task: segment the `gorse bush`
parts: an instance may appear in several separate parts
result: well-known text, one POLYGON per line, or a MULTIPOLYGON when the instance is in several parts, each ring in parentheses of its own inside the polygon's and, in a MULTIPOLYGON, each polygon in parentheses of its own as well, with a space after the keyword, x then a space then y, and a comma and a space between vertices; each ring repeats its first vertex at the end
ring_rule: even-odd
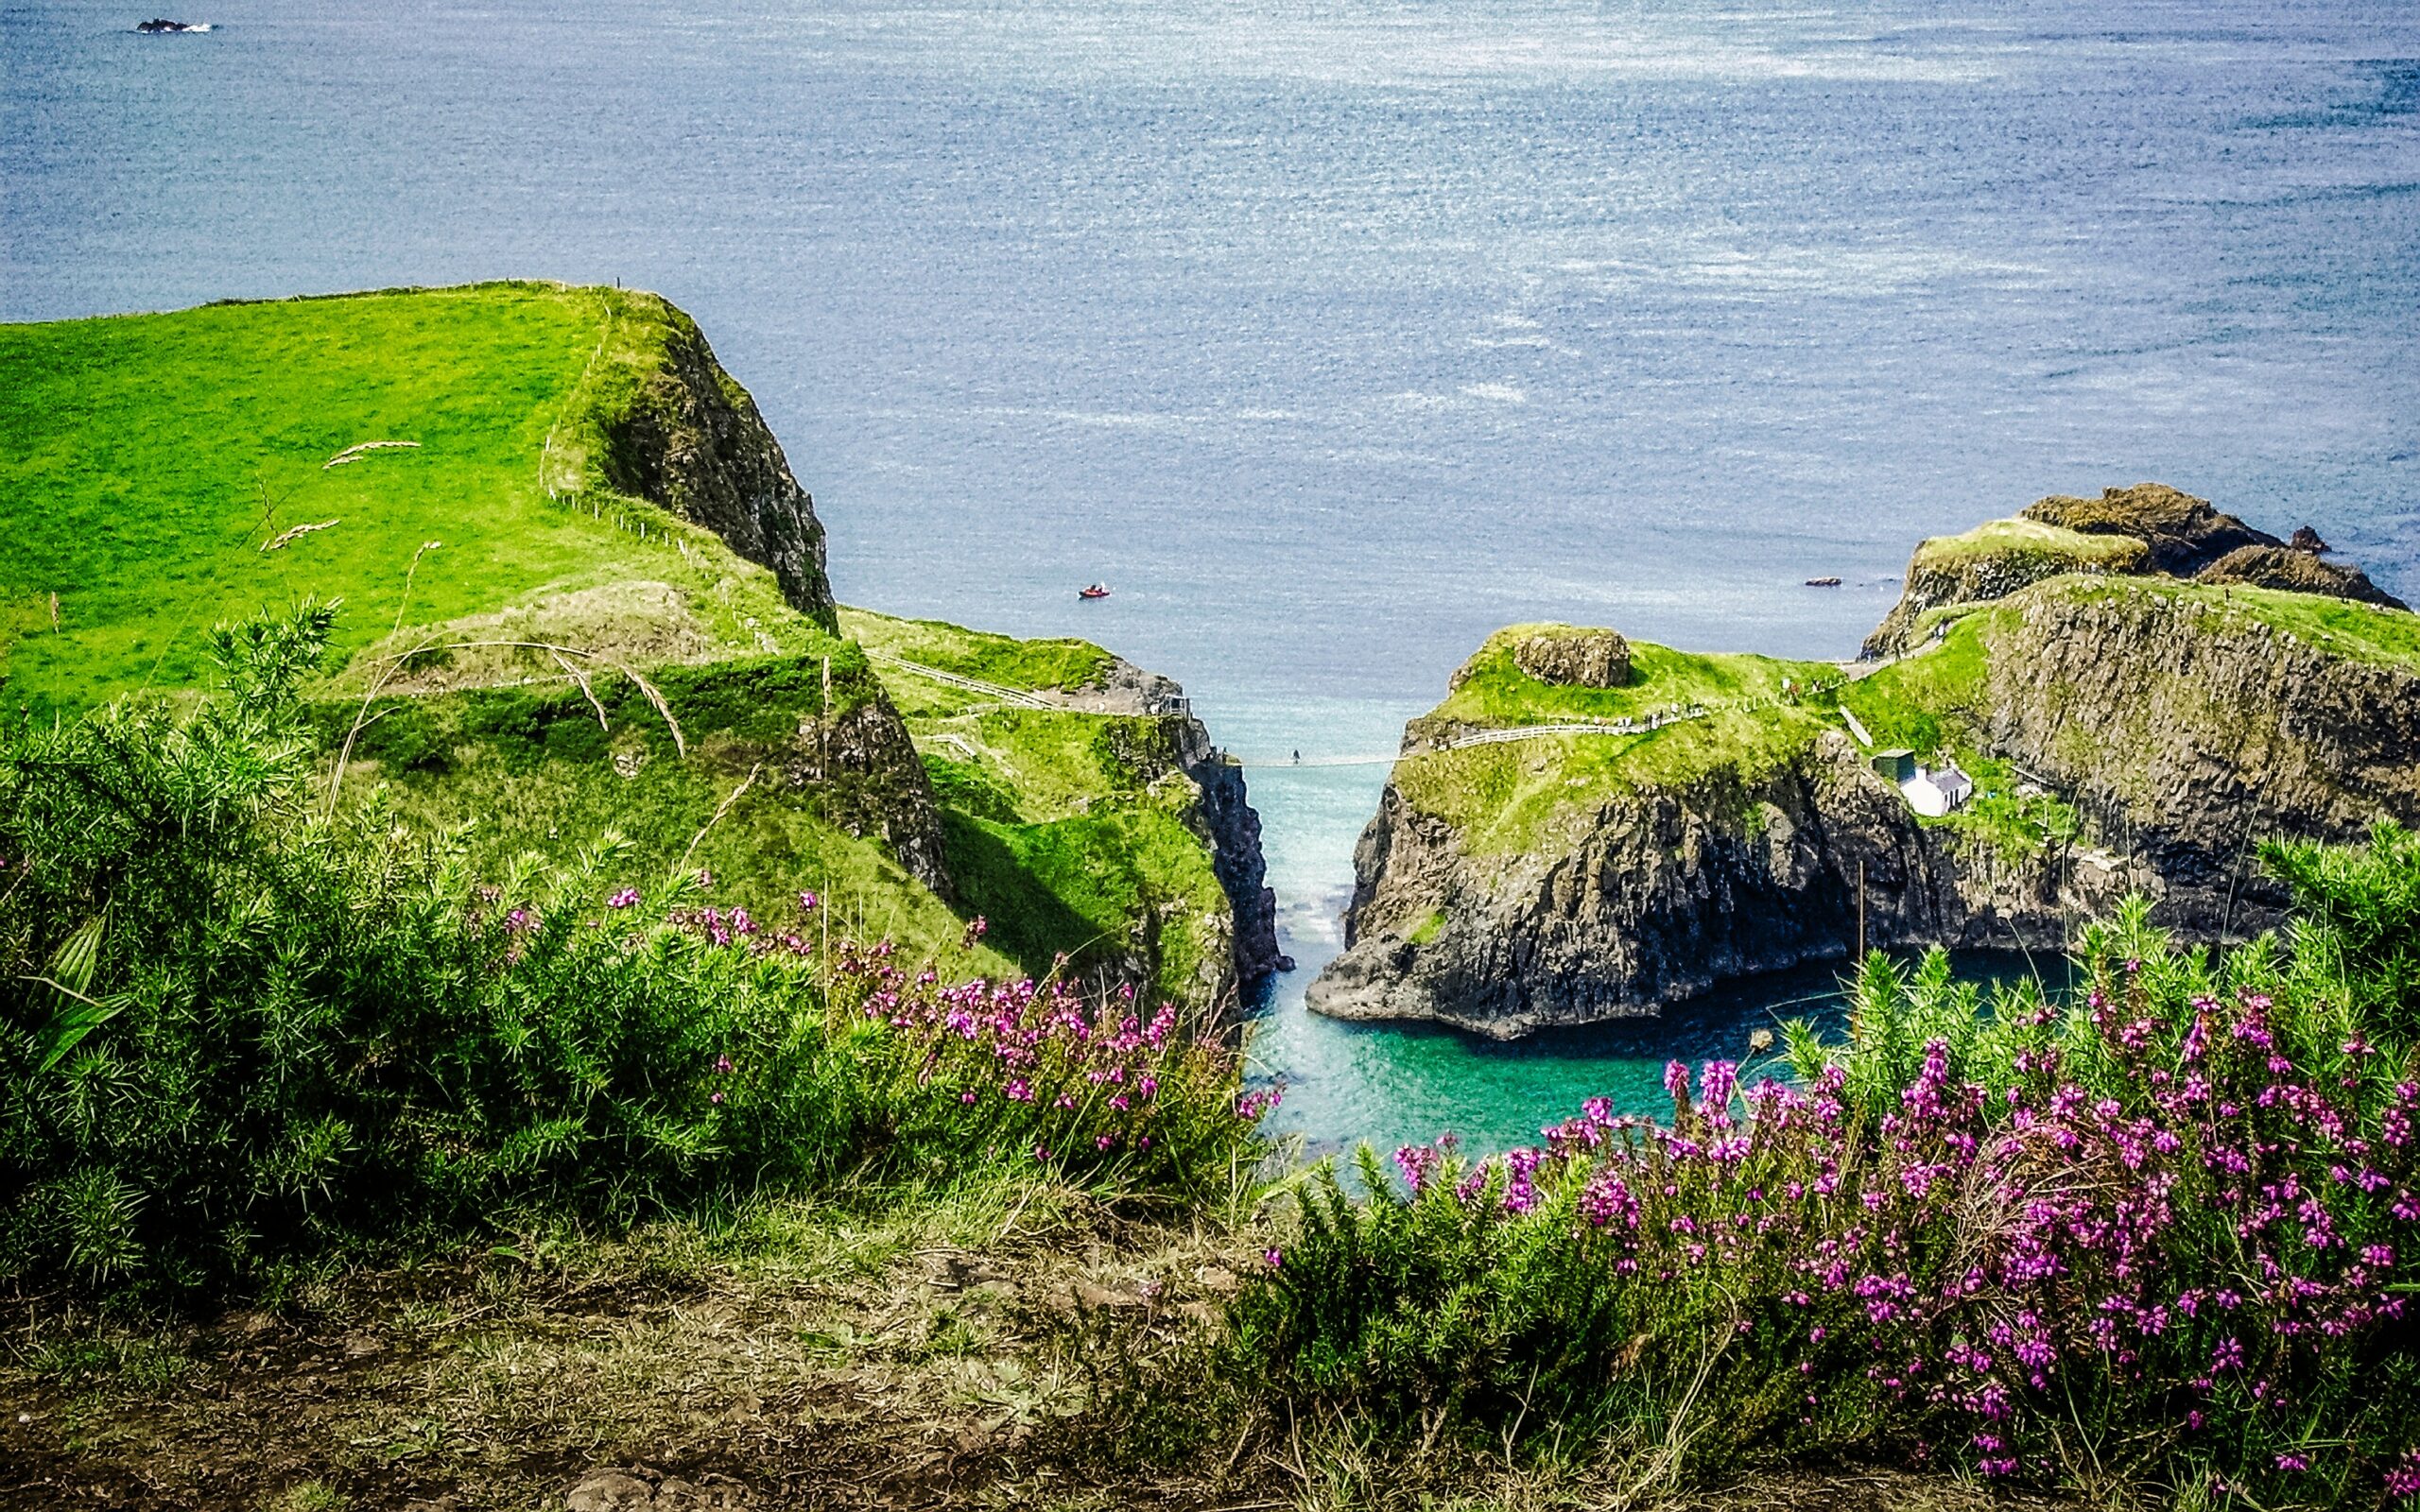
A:
POLYGON ((1236 1357, 1257 1381, 1426 1437, 1448 1429, 1608 1436, 1670 1474, 1694 1452, 1858 1450, 2028 1479, 2148 1480, 2240 1495, 2247 1504, 2357 1504, 2420 1493, 2420 1328, 2410 1314, 2420 1237, 2420 1078, 2409 1032, 2413 840, 2388 829, 2365 850, 2273 852, 2302 898, 2293 930, 2222 954, 2171 949, 2139 900, 2083 936, 2072 993, 1960 985, 1938 954, 1911 972, 1876 956, 1856 980, 1847 1044, 1792 1028, 1787 1075, 1672 1065, 1670 1124, 1617 1116, 1598 1100, 1532 1148, 1471 1164, 1447 1143, 1397 1151, 1398 1188, 1364 1150, 1366 1201, 1349 1201, 1331 1175, 1302 1194, 1299 1229, 1235 1306, 1236 1357))
POLYGON ((226 692, 182 720, 158 704, 118 704, 65 727, 21 726, 0 747, 0 1273, 96 1288, 174 1290, 266 1279, 348 1243, 467 1231, 532 1210, 612 1219, 857 1176, 957 1176, 1010 1161, 1106 1190, 1209 1194, 1259 1158, 1252 1106, 1238 1108, 1236 1057, 1163 1011, 1148 1018, 1124 996, 1087 1002, 1063 985, 950 985, 830 930, 812 894, 782 929, 716 905, 702 873, 632 883, 612 836, 560 868, 530 859, 481 885, 448 837, 407 833, 376 800, 334 816, 296 693, 322 657, 334 610, 309 605, 294 616, 221 628, 212 636, 226 692))

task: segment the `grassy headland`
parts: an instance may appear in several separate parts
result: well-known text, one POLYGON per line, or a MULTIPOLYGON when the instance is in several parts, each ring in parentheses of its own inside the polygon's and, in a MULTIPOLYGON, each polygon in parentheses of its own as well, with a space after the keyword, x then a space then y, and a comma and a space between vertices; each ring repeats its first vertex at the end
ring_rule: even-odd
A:
POLYGON ((133 688, 180 689, 207 677, 195 631, 308 595, 343 596, 350 610, 336 631, 338 653, 360 650, 396 627, 433 627, 547 595, 640 578, 674 584, 720 644, 762 650, 756 633, 803 644, 812 625, 786 610, 767 573, 739 560, 715 536, 606 485, 591 459, 615 395, 626 395, 677 314, 653 296, 532 284, 499 284, 212 306, 172 313, 0 327, 0 491, 9 499, 11 527, 0 540, 0 644, 13 701, 72 712, 133 688), (372 440, 414 443, 365 451, 330 467, 346 450, 372 440))
POLYGON ((1452 822, 1472 855, 1530 850, 1561 822, 1591 814, 1608 793, 1679 782, 1724 764, 1753 771, 1789 757, 1827 728, 1819 703, 1809 704, 1806 690, 1841 675, 1836 665, 1735 653, 1693 653, 1632 640, 1632 681, 1616 689, 1559 685, 1540 681, 1514 665, 1511 648, 1519 639, 1554 627, 1517 626, 1496 633, 1459 671, 1447 698, 1409 729, 1413 748, 1397 763, 1392 781, 1413 808, 1452 822), (1712 713, 1634 734, 1568 733, 1447 750, 1423 748, 1427 738, 1473 730, 1572 723, 1638 722, 1700 709, 1712 713))
MULTIPOLYGON (((744 391, 709 361, 688 318, 652 294, 507 283, 204 307, 184 312, 0 327, 0 477, 13 526, 0 541, 0 665, 8 703, 49 718, 142 690, 181 699, 209 677, 200 630, 309 597, 343 600, 312 724, 351 803, 382 792, 403 820, 435 831, 460 825, 470 865, 494 875, 528 853, 562 860, 610 826, 631 843, 634 865, 709 869, 720 902, 780 920, 811 890, 861 929, 974 973, 1047 972, 1060 954, 1199 993, 1219 964, 1203 919, 1225 907, 1202 843, 1175 818, 1165 720, 1001 708, 867 657, 717 533, 632 490, 659 476, 668 432, 730 452, 732 439, 666 408, 702 386, 705 404, 753 418, 744 391), (924 755, 884 734, 891 693, 912 716, 924 755), (961 922, 980 913, 994 919, 993 943, 961 948, 961 922)), ((1080 641, 1025 642, 933 624, 858 614, 849 629, 893 656, 1025 691, 1093 689, 1115 659, 1080 641)))

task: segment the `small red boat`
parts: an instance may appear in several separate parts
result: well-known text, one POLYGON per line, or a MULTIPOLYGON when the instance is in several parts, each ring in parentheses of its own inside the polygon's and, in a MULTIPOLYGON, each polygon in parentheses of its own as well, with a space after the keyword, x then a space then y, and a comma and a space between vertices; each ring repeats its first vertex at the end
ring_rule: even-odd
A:
POLYGON ((1080 599, 1090 600, 1105 598, 1110 595, 1111 591, 1107 585, 1097 582, 1077 591, 1080 599))

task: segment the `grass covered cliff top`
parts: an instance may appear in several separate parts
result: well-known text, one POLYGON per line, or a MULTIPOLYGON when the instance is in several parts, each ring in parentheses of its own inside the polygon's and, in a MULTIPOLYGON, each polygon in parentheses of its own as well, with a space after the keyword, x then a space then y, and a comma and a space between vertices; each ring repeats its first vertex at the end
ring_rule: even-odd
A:
MULTIPOLYGON (((959 676, 1022 691, 1073 693, 1100 687, 1116 658, 1093 643, 1072 638, 1023 640, 939 621, 895 617, 845 607, 840 612, 841 631, 872 651, 959 676)), ((933 690, 927 696, 952 708, 967 700, 966 694, 944 691, 948 686, 926 679, 920 686, 933 690)))
POLYGON ((1749 768, 1784 758, 1821 733, 1824 720, 1785 701, 1784 682, 1800 689, 1841 676, 1837 665, 1737 653, 1695 653, 1634 640, 1628 643, 1632 679, 1620 688, 1583 687, 1542 682, 1516 664, 1513 649, 1522 642, 1576 628, 1525 624, 1495 632, 1461 668, 1446 699, 1410 728, 1415 744, 1471 729, 1647 720, 1699 706, 1715 712, 1635 734, 1564 733, 1446 750, 1417 748, 1397 761, 1392 781, 1414 809, 1453 822, 1470 853, 1512 854, 1536 846, 1560 820, 1589 815, 1605 797, 1645 785, 1683 782, 1729 764, 1749 768))
POLYGON ((190 687, 206 675, 191 631, 314 593, 346 600, 336 652, 354 653, 391 629, 496 612, 535 596, 639 580, 671 584, 713 643, 745 650, 797 648, 816 628, 785 606, 769 573, 738 558, 714 535, 602 487, 591 460, 614 404, 627 402, 686 318, 656 296, 526 282, 209 306, 173 313, 0 326, 0 493, 12 527, 0 537, 0 652, 13 700, 40 707, 80 709, 131 689, 190 687))
POLYGON ((2088 534, 2020 516, 1988 521, 1958 535, 1929 538, 1921 542, 1915 555, 1915 566, 1958 566, 1980 558, 2017 554, 2057 557, 2083 564, 2103 565, 2114 570, 2131 570, 2148 559, 2143 542, 2130 536, 2088 534))
MULTIPOLYGON (((1150 787, 1170 737, 1149 721, 977 706, 964 691, 878 662, 787 603, 773 573, 652 501, 674 453, 777 472, 780 460, 738 382, 713 365, 694 322, 652 293, 516 282, 205 306, 179 312, 0 327, 0 635, 6 706, 68 714, 146 688, 182 696, 211 681, 203 630, 308 597, 342 600, 315 722, 330 753, 354 740, 342 791, 364 801, 381 786, 401 816, 430 831, 466 822, 472 865, 497 876, 531 850, 562 860, 610 826, 631 841, 631 867, 710 868, 717 902, 781 918, 804 889, 829 896, 852 927, 984 974, 1136 951, 1188 986, 1221 949, 1204 919, 1224 905, 1203 845, 1173 816, 1179 795, 1150 787), (889 686, 924 741, 806 781, 789 747, 884 696, 889 686), (904 870, 897 837, 915 810, 946 855, 958 910, 904 870), (992 915, 994 946, 957 951, 962 914, 992 915), (939 817, 917 791, 927 774, 942 789, 939 817)), ((1100 688, 1116 659, 1082 641, 1025 642, 929 622, 852 613, 846 630, 884 654, 1020 690, 1073 692, 1100 688)))
MULTIPOLYGON (((992 943, 1037 972, 1049 970, 1056 952, 1073 949, 1078 967, 1148 946, 1158 958, 1157 988, 1172 996, 1199 998, 1203 981, 1221 971, 1226 940, 1206 924, 1227 902, 1206 850, 1185 822, 1195 791, 1182 777, 1177 718, 1025 707, 924 675, 892 660, 873 663, 913 736, 942 809, 947 856, 964 905, 988 919, 992 943)), ((1040 695, 1087 693, 1102 687, 1116 659, 1096 644, 1076 639, 1021 641, 937 621, 905 619, 843 608, 842 629, 873 652, 977 680, 1040 695)))

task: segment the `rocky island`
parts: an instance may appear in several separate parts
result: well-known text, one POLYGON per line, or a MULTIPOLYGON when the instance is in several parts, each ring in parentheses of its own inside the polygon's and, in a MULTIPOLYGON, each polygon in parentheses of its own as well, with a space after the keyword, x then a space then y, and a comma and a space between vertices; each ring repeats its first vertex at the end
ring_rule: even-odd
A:
POLYGON ((1456 673, 1446 701, 1413 725, 1357 854, 1345 951, 1310 988, 1312 1007, 1340 1017, 1433 1019, 1495 1037, 1649 1012, 1734 977, 1886 945, 2051 949, 2130 891, 2148 893, 2160 921, 2189 940, 2237 937, 2275 921, 2285 898, 2251 861, 2262 838, 2352 839, 2379 818, 2420 818, 2420 622, 2308 534, 2282 541, 2173 489, 2148 484, 2088 501, 2060 498, 1918 550, 1902 598, 1854 664, 1693 654, 1560 626, 1502 630, 1456 673))

